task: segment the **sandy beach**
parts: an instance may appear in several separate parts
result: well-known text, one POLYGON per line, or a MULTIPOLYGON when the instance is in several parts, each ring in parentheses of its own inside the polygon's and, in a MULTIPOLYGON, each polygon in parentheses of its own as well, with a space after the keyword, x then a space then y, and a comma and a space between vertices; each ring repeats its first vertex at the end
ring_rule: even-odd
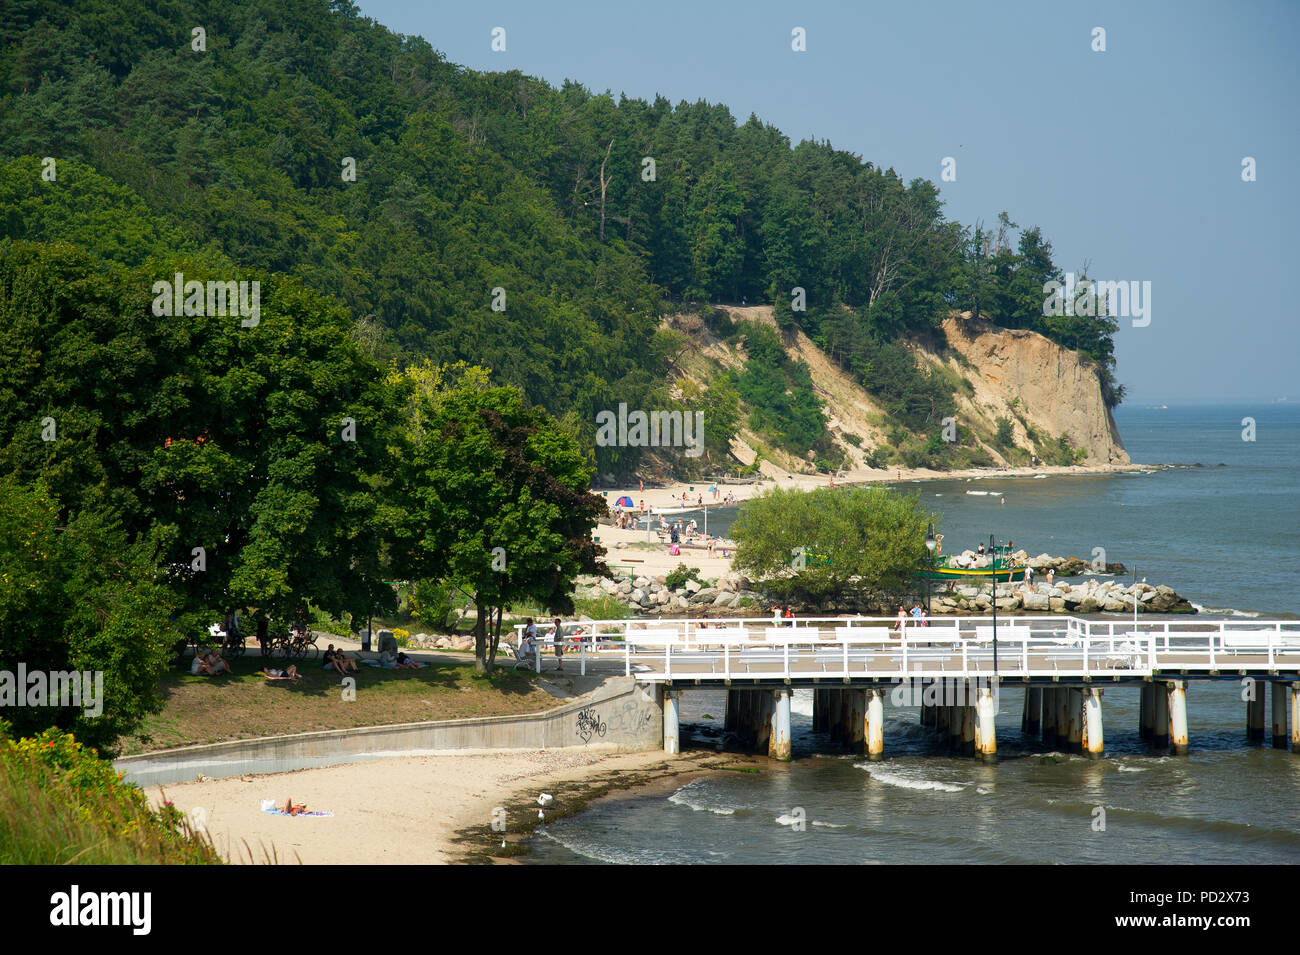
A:
POLYGON ((458 832, 479 825, 490 831, 493 810, 565 783, 587 780, 613 770, 652 773, 666 761, 663 752, 603 753, 567 749, 535 752, 474 753, 394 758, 279 774, 237 777, 148 788, 152 804, 168 800, 192 817, 196 808, 218 850, 235 863, 265 862, 272 850, 280 863, 328 864, 441 864, 457 860, 466 851, 453 841, 458 832), (262 800, 273 799, 282 806, 289 798, 309 809, 334 812, 332 817, 284 817, 261 811, 262 800))
MULTIPOLYGON (((843 472, 835 476, 789 474, 785 472, 752 484, 715 484, 711 481, 683 482, 641 489, 639 485, 602 492, 611 504, 624 496, 631 498, 634 512, 640 514, 642 501, 647 512, 697 506, 701 498, 709 508, 721 506, 729 493, 737 504, 755 497, 774 487, 808 490, 821 487, 860 485, 941 480, 1031 478, 1039 475, 1082 476, 1153 470, 1149 465, 1105 465, 1048 466, 944 471, 925 469, 861 469, 843 472), (716 486, 716 497, 709 489, 716 486)), ((730 549, 724 558, 720 549, 711 557, 700 541, 692 542, 700 546, 683 546, 680 556, 669 555, 667 546, 651 535, 652 544, 647 546, 644 525, 636 530, 601 524, 594 533, 606 550, 605 561, 613 568, 634 571, 652 578, 665 575, 681 564, 698 568, 705 577, 718 578, 731 572, 730 549)))

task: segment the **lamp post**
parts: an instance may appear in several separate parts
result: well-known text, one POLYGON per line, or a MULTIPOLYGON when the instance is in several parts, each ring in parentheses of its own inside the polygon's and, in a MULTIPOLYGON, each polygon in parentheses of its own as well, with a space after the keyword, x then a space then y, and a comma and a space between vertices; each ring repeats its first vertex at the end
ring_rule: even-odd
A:
POLYGON ((990 556, 992 581, 992 625, 993 647, 993 673, 996 681, 998 667, 998 657, 996 603, 997 575, 995 541, 993 534, 990 534, 989 552, 990 556))
MULTIPOLYGON (((937 542, 934 532, 933 523, 929 522, 925 545, 929 553, 929 560, 931 569, 933 572, 935 553, 937 542)), ((932 581, 930 577, 926 577, 927 601, 927 617, 931 616, 931 597, 932 581)))

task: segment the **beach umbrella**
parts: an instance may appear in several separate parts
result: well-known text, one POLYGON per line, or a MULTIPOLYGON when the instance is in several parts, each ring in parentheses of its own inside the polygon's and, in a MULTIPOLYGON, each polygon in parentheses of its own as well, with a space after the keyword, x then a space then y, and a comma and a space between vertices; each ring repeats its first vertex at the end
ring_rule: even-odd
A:
POLYGON ((622 496, 615 502, 615 506, 624 507, 633 507, 633 502, 631 498, 627 496, 622 496))

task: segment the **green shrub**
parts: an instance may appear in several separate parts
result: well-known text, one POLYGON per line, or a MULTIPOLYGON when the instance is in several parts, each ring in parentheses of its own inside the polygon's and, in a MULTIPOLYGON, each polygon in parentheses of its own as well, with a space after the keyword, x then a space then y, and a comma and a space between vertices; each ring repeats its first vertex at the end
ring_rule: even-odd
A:
POLYGON ((631 615, 631 610, 622 602, 611 596, 593 597, 575 598, 575 613, 580 616, 585 616, 595 620, 604 620, 623 619, 631 615))
POLYGON ((111 764, 64 732, 52 728, 35 737, 11 740, 4 725, 0 723, 0 864, 157 864, 161 863, 218 864, 222 861, 208 839, 191 828, 183 813, 167 802, 158 812, 151 811, 140 787, 124 782, 111 764))
POLYGON ((844 440, 856 447, 860 447, 863 439, 858 435, 853 433, 845 432, 843 434, 844 440))
POLYGON ((700 583, 704 583, 700 579, 700 568, 687 568, 684 563, 679 563, 678 567, 667 575, 665 584, 671 591, 684 587, 687 581, 693 579, 700 583))

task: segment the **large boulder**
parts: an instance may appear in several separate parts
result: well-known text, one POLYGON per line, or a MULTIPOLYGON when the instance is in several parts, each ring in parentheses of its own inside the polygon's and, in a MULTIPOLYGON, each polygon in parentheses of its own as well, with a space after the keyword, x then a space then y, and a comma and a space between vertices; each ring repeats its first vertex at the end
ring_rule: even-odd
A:
POLYGON ((688 579, 683 586, 688 593, 695 593, 704 588, 703 585, 693 579, 688 579))
POLYGON ((617 589, 618 593, 625 595, 627 595, 631 593, 633 589, 632 583, 628 580, 624 579, 619 582, 617 589))
MULTIPOLYGON (((1024 596, 1023 601, 1023 606, 1026 611, 1045 612, 1050 610, 1050 599, 1048 595, 1044 593, 1031 593, 1024 596)), ((1002 601, 999 599, 999 609, 1002 605, 1002 601)))
POLYGON ((690 599, 692 603, 710 603, 714 600, 718 593, 717 589, 711 588, 704 588, 695 592, 690 599))

